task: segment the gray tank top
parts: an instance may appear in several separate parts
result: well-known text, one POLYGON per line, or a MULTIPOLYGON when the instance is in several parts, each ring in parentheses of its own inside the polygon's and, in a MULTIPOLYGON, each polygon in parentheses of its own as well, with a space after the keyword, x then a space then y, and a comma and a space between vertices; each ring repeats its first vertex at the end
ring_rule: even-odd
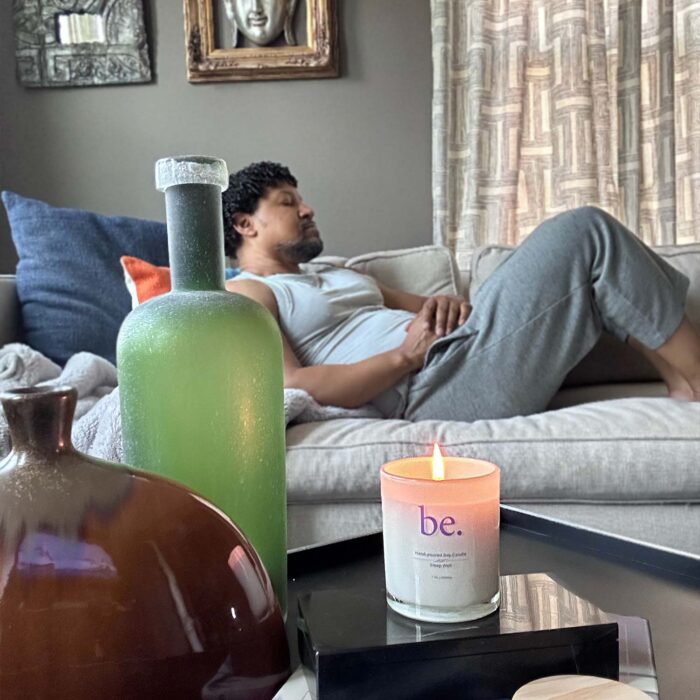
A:
MULTIPOLYGON (((398 347, 406 337, 406 325, 416 316, 411 312, 386 308, 383 303, 383 297, 377 283, 370 277, 354 271, 329 265, 319 271, 261 276, 241 271, 238 279, 255 279, 267 285, 274 293, 278 309, 280 325, 302 365, 335 364, 350 364, 398 347)), ((374 399, 372 403, 385 417, 397 417, 403 412, 409 379, 405 378, 397 384, 374 399)))

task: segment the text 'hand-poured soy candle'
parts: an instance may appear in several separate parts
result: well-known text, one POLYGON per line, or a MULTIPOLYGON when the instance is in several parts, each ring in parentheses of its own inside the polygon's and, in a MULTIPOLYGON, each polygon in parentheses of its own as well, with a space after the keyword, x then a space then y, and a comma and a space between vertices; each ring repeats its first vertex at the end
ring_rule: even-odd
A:
POLYGON ((415 619, 437 622, 456 622, 480 618, 496 610, 500 603, 499 580, 499 502, 500 470, 493 463, 469 458, 442 457, 436 444, 432 457, 407 458, 389 462, 381 468, 381 486, 385 569, 388 605, 397 612, 415 619))

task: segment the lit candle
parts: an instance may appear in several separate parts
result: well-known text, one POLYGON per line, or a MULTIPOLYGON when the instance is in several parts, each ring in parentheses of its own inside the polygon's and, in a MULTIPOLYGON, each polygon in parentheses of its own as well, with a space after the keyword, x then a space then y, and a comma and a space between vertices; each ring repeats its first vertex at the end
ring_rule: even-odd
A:
POLYGON ((407 458, 389 462, 381 468, 381 487, 385 568, 388 605, 399 613, 415 619, 437 622, 454 622, 475 619, 489 614, 497 609, 500 601, 499 582, 499 497, 500 471, 494 464, 480 460, 442 456, 436 443, 432 457, 407 458))

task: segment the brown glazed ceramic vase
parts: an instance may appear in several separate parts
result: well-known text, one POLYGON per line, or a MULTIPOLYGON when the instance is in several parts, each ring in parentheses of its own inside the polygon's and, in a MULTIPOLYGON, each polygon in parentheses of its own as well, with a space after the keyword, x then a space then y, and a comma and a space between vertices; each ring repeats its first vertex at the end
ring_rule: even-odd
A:
POLYGON ((0 698, 4 700, 49 699, 147 699, 151 698, 221 700, 271 698, 289 675, 289 652, 281 612, 266 571, 245 536, 223 513, 194 493, 167 479, 88 457, 73 449, 70 437, 76 394, 71 388, 20 389, 0 394, 11 432, 13 450, 0 465, 0 698))

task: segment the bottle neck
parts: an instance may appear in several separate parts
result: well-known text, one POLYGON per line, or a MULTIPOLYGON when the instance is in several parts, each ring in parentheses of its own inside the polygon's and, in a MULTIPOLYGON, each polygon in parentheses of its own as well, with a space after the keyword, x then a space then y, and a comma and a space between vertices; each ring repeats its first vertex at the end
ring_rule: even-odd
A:
POLYGON ((71 430, 76 403, 77 392, 70 387, 46 388, 24 388, 4 392, 1 397, 2 405, 6 415, 14 452, 29 451, 47 453, 72 451, 71 430))
POLYGON ((221 188, 215 185, 201 184, 172 185, 165 191, 167 230, 172 287, 175 291, 224 290, 224 269, 223 228, 221 202, 221 188))

